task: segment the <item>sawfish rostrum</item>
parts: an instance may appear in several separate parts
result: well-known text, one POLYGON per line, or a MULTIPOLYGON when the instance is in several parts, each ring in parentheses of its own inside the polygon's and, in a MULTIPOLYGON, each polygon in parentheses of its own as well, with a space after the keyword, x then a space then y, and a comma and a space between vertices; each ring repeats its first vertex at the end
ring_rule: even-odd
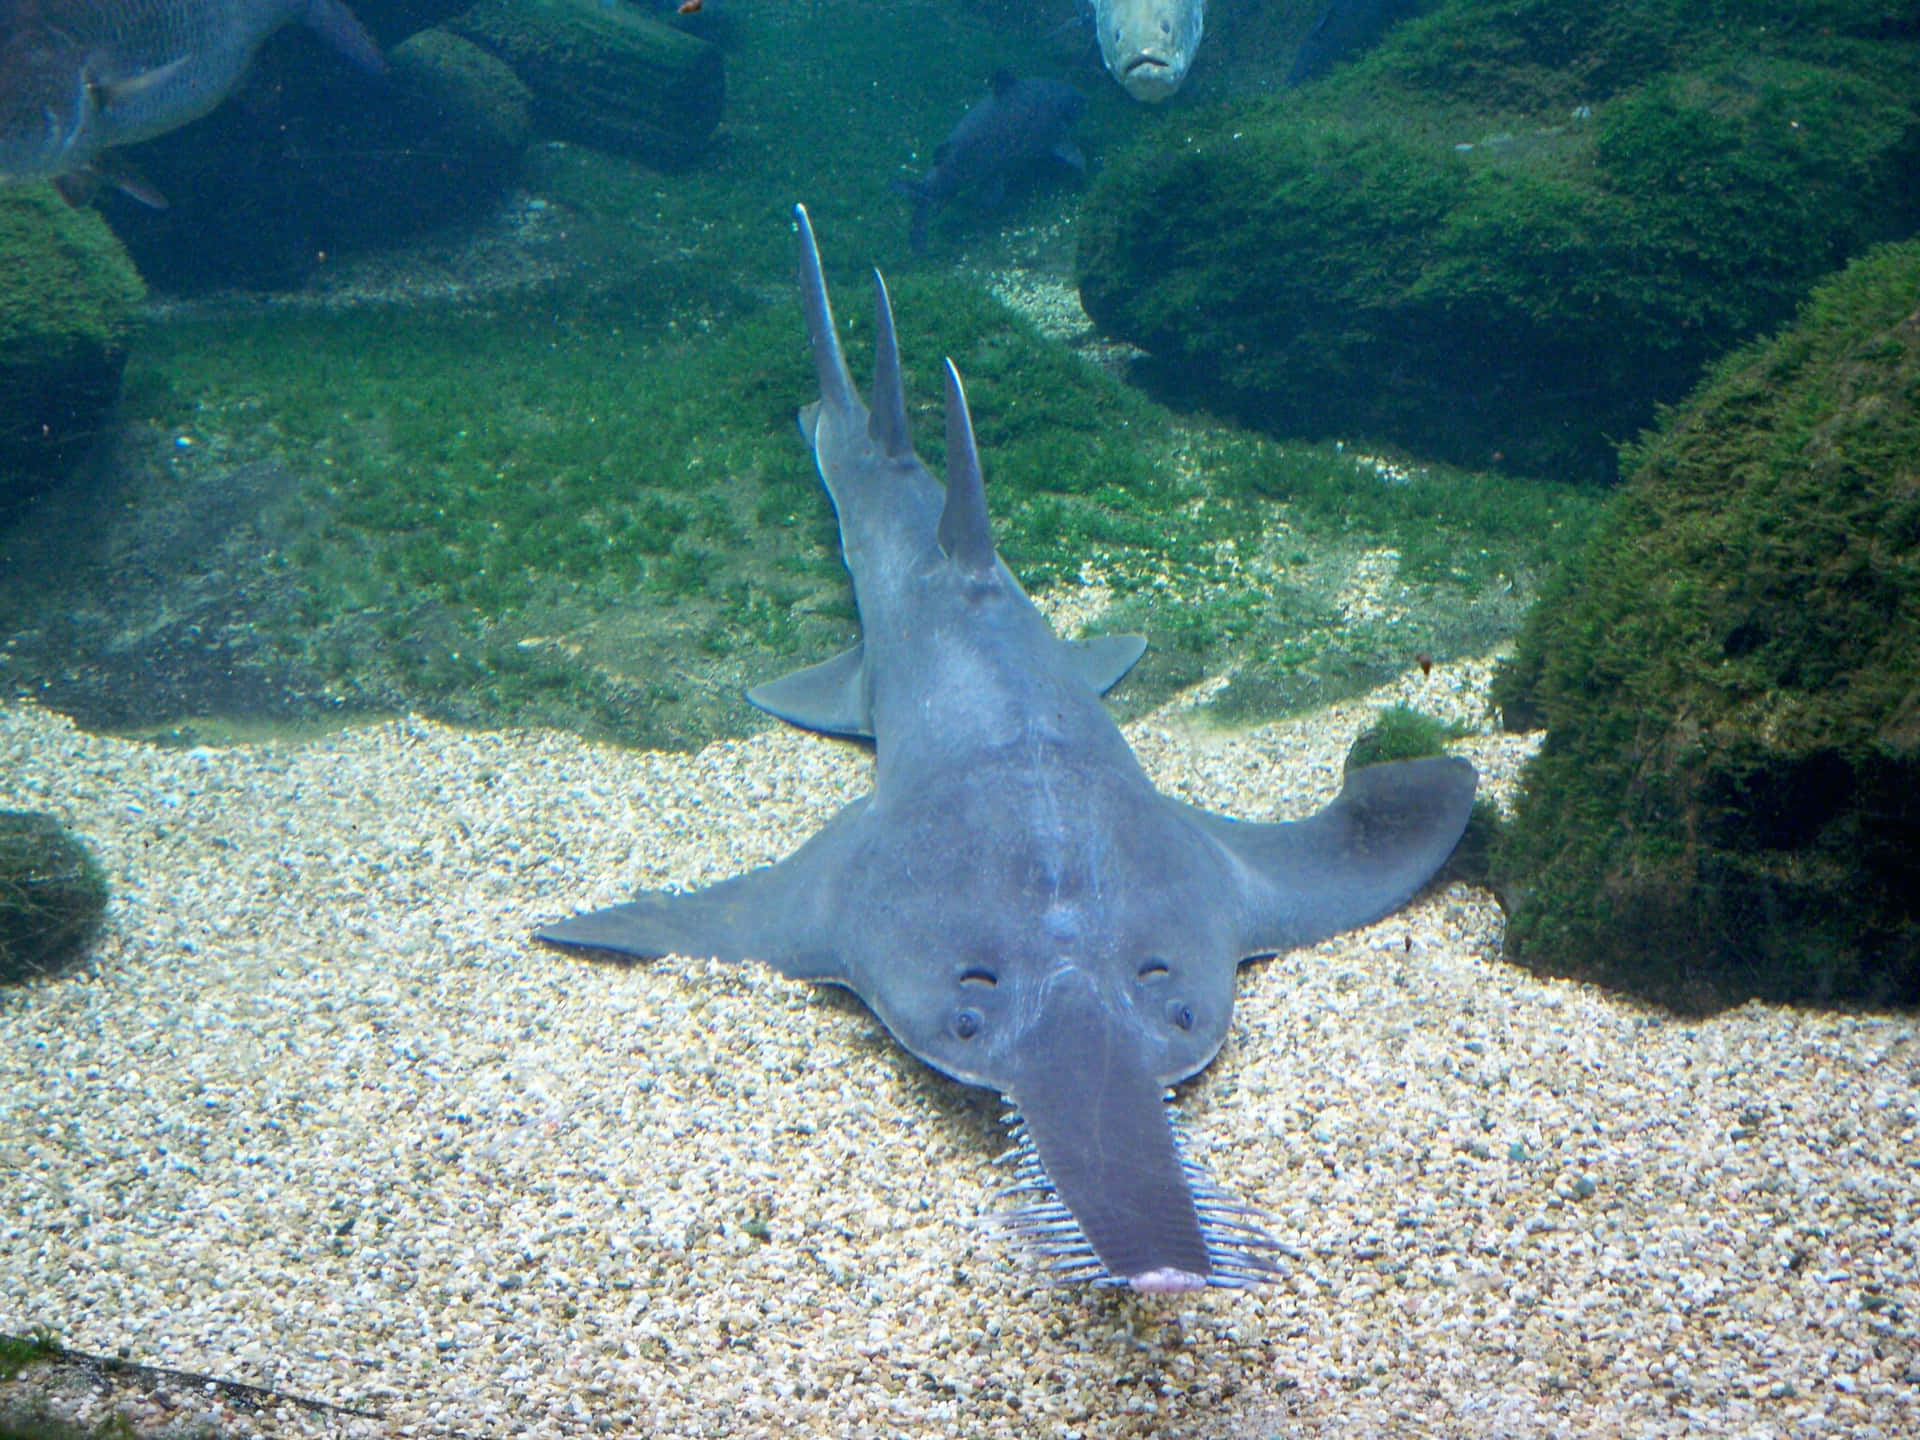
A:
POLYGON ((998 1091, 1012 1103, 1023 1204, 1009 1218, 1056 1275, 1163 1293, 1257 1281, 1273 1273, 1275 1241, 1185 1158, 1167 1103, 1168 1087, 1206 1066, 1227 1034, 1238 964, 1377 919, 1405 902, 1444 862, 1465 826, 1476 782, 1471 766, 1451 758, 1359 769, 1330 806, 1300 823, 1252 824, 1211 814, 1157 794, 1099 698, 1143 652, 1140 636, 1065 643, 1055 635, 996 554, 962 381, 947 363, 945 490, 911 448, 890 305, 876 276, 876 367, 870 412, 846 371, 807 214, 799 209, 802 292, 821 396, 801 417, 834 504, 863 629, 860 646, 751 692, 756 704, 802 727, 874 739, 876 784, 782 861, 688 894, 657 892, 540 930, 542 940, 647 957, 669 954, 760 961, 791 977, 852 988, 910 1052, 949 1076, 998 1091))

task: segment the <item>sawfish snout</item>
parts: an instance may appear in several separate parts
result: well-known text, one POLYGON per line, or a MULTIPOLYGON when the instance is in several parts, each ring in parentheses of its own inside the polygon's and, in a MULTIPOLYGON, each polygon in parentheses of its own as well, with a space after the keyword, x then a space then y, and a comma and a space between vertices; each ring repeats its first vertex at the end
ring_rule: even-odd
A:
POLYGON ((1201 1170, 1181 1154, 1164 1088, 1149 1070, 1146 1032, 1126 1001, 1104 993, 1092 973, 1067 967, 1047 977, 1037 1013, 1024 1029, 1016 1078, 1010 1089, 1019 1170, 1012 1192, 1032 1197, 1009 1217, 1010 1227, 1036 1251, 1056 1278, 1127 1286, 1146 1294, 1179 1294, 1213 1285, 1236 1286, 1272 1277, 1274 1241, 1252 1219, 1250 1210, 1217 1191, 1201 1170))

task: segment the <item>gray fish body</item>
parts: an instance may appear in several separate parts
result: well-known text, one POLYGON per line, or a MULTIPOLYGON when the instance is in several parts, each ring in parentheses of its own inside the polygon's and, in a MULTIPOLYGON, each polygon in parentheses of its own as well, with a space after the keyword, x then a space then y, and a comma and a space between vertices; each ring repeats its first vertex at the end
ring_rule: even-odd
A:
POLYGON ((1156 103, 1172 98, 1184 82, 1204 30, 1204 0, 1090 0, 1100 48, 1106 68, 1130 95, 1145 102, 1156 103))
POLYGON ((1052 160, 1083 171, 1086 162, 1071 138, 1071 129, 1085 107, 1085 97, 1074 87, 1053 79, 1013 76, 1003 71, 993 77, 991 94, 971 107, 936 152, 934 166, 918 181, 897 180, 894 186, 917 200, 913 234, 916 247, 924 241, 928 220, 939 207, 964 194, 987 209, 998 204, 1008 179, 1052 160))
POLYGON ((364 69, 381 69, 380 52, 339 0, 0 0, 0 182, 51 179, 85 169, 109 149, 148 140, 189 123, 215 108, 236 86, 261 43, 295 19, 306 23, 364 69))
POLYGON ((919 461, 909 442, 890 308, 877 285, 876 371, 870 412, 846 372, 804 210, 803 293, 822 398, 802 418, 837 513, 863 629, 859 647, 751 692, 761 708, 808 728, 875 740, 875 784, 782 862, 689 894, 657 893, 541 929, 540 939, 640 956, 679 954, 761 960, 789 976, 851 987, 910 1052, 954 1078, 995 1089, 1014 1104, 1024 1205, 1010 1219, 1057 1275, 1163 1293, 1267 1279, 1274 1242, 1184 1156, 1164 1102, 1167 1087, 1205 1067, 1227 1035, 1237 964, 1375 919, 1407 900, 1447 858, 1466 823, 1475 777, 1463 760, 1421 761, 1357 771, 1335 803, 1305 822, 1265 825, 1226 820, 1155 792, 1099 698, 1142 653, 1140 637, 1059 640, 994 552, 964 393, 949 363, 946 488, 919 461))

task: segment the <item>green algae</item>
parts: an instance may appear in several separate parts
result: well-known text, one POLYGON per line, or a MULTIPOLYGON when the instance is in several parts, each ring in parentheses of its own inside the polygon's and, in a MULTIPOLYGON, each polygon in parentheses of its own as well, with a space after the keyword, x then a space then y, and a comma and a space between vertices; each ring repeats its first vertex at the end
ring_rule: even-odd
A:
POLYGON ((14 492, 36 490, 67 472, 104 424, 111 407, 145 288, 119 243, 96 214, 67 206, 49 185, 0 187, 0 509, 14 492))
POLYGON ((0 810, 0 984, 11 984, 60 973, 81 958, 101 930, 108 897, 107 881, 87 846, 50 815, 28 811, 0 810))
POLYGON ((1913 39, 1859 37, 1880 7, 1852 7, 1852 26, 1675 5, 1534 0, 1508 7, 1452 3, 1395 30, 1379 50, 1321 84, 1187 118, 1110 162, 1086 200, 1079 267, 1084 298, 1098 323, 1152 353, 1151 376, 1169 392, 1286 436, 1381 436, 1457 463, 1590 480, 1612 477, 1615 450, 1690 386, 1710 358, 1786 319, 1809 284, 1846 256, 1920 226, 1920 106, 1912 89, 1913 39))
MULTIPOLYGON (((267 459, 294 472, 298 500, 253 522, 268 543, 251 596, 263 605, 249 637, 320 677, 343 713, 412 707, 469 724, 557 724, 638 744, 690 745, 760 723, 739 697, 746 686, 850 644, 856 628, 832 513, 793 418, 814 385, 797 307, 667 264, 632 284, 474 311, 269 312, 172 323, 154 336, 129 378, 129 407, 177 438, 168 483, 192 493, 196 468, 267 459)), ((1335 447, 1285 449, 1246 435, 1183 423, 960 278, 909 272, 894 284, 909 404, 924 450, 936 453, 942 403, 939 357, 952 354, 966 376, 1002 552, 1032 591, 1103 585, 1112 595, 1101 628, 1144 628, 1155 644, 1121 702, 1136 709, 1209 675, 1233 674, 1212 712, 1233 720, 1354 692, 1429 654, 1484 649, 1512 631, 1533 573, 1582 529, 1592 504, 1576 494, 1345 453, 1335 447), (1332 602, 1363 553, 1392 551, 1382 562, 1412 602, 1354 620, 1332 602)), ((843 329, 856 373, 870 366, 871 323, 857 281, 842 281, 843 329)), ((183 722, 166 714, 122 727, 166 737, 183 722)))
POLYGON ((1791 330, 1722 361, 1696 395, 1628 456, 1632 477, 1587 549, 1543 596, 1495 690, 1509 720, 1544 719, 1547 741, 1527 770, 1511 834, 1497 858, 1512 905, 1508 953, 1534 969, 1601 980, 1692 1010, 1747 999, 1907 1002, 1920 998, 1920 812, 1920 721, 1920 242, 1881 248, 1817 290, 1791 330))

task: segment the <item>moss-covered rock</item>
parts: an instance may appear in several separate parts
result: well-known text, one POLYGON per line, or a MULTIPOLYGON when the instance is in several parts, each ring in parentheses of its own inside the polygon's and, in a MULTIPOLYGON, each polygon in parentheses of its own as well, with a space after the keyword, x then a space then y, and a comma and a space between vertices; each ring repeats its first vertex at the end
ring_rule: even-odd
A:
POLYGON ((193 123, 125 151, 126 161, 171 203, 160 210, 108 189, 96 201, 154 287, 174 291, 294 284, 345 254, 393 245, 411 235, 473 221, 494 211, 499 197, 516 182, 529 132, 529 94, 507 66, 480 48, 442 30, 425 31, 391 49, 389 75, 365 76, 295 26, 270 39, 250 68, 244 93, 193 123))
POLYGON ((480 44, 509 64, 536 96, 536 118, 554 137, 633 157, 662 168, 681 165, 704 152, 721 117, 725 95, 722 52, 711 43, 635 12, 631 7, 605 5, 599 0, 482 0, 473 9, 448 23, 448 28, 480 44))
POLYGON ((99 933, 108 896, 106 882, 86 845, 48 814, 26 811, 0 811, 0 983, 13 983, 61 972, 79 958, 99 933))
POLYGON ((122 247, 96 214, 67 206, 49 186, 0 188, 0 515, 14 501, 64 474, 96 436, 117 395, 127 344, 145 288, 122 247))
POLYGON ((1597 979, 1693 1010, 1747 999, 1920 1001, 1920 241, 1877 250, 1816 291, 1794 329, 1726 360, 1690 402, 1630 456, 1631 478, 1594 542, 1532 613, 1498 695, 1508 712, 1544 715, 1547 731, 1497 863, 1510 905, 1509 956, 1540 971, 1597 979))
POLYGON ((1920 228, 1920 47, 1912 37, 1864 38, 1881 4, 1824 5, 1817 23, 1774 6, 1682 6, 1650 0, 1536 0, 1493 6, 1455 0, 1395 30, 1379 51, 1322 84, 1183 121, 1174 146, 1162 137, 1110 162, 1085 203, 1079 263, 1082 298, 1100 327, 1151 352, 1150 372, 1188 396, 1282 435, 1382 437, 1460 463, 1602 479, 1614 474, 1614 448, 1690 387, 1707 361, 1787 318, 1808 284, 1853 253, 1920 228))

